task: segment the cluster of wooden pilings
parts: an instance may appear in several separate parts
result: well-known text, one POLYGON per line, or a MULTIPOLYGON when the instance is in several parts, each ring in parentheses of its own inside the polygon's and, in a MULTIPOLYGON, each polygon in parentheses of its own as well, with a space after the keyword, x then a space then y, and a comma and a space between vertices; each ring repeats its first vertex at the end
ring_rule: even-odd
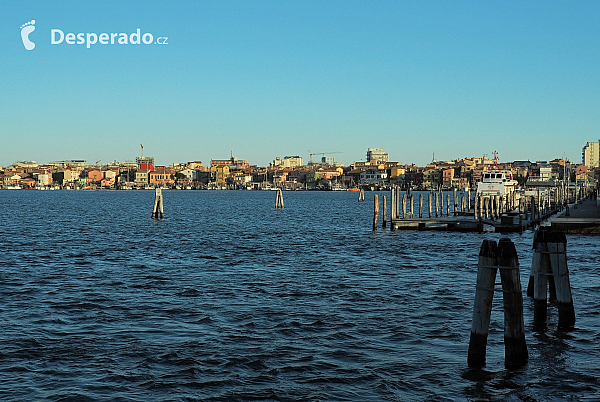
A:
MULTIPOLYGON (((442 191, 430 191, 428 195, 428 218, 448 217, 453 216, 467 215, 471 207, 471 199, 469 190, 464 194, 460 194, 454 188, 453 197, 453 207, 451 213, 450 204, 450 194, 447 192, 444 203, 444 195, 442 191)), ((418 205, 418 215, 415 214, 415 201, 413 192, 409 189, 400 197, 400 187, 393 187, 390 194, 391 208, 391 220, 406 218, 404 219, 418 218, 424 218, 424 203, 423 194, 419 194, 418 205)))
POLYGON ((514 244, 510 239, 504 238, 497 242, 489 240, 484 240, 480 249, 477 276, 477 281, 471 333, 468 354, 468 367, 481 367, 485 366, 488 333, 491 316, 492 301, 494 295, 496 274, 500 269, 504 307, 504 326, 505 364, 506 368, 515 368, 525 365, 528 359, 528 353, 526 344, 523 314, 523 301, 520 280, 518 258, 514 244))
MULTIPOLYGON (((482 223, 464 219, 464 217, 470 215, 471 203, 470 190, 460 195, 455 188, 453 196, 453 204, 451 204, 450 192, 445 194, 441 191, 429 191, 426 210, 424 210, 424 195, 420 193, 417 201, 414 194, 410 189, 402 195, 398 187, 392 187, 390 197, 390 230, 441 230, 464 231, 482 231, 482 223)), ((387 211, 387 206, 384 206, 384 216, 387 211)), ((384 217, 384 228, 388 220, 384 217)))
POLYGON ((563 328, 572 328, 575 323, 575 314, 571 291, 566 252, 566 236, 564 232, 552 231, 547 228, 541 228, 535 233, 533 246, 534 252, 528 286, 527 295, 534 298, 534 326, 540 327, 546 325, 547 315, 547 309, 548 289, 550 294, 550 301, 556 301, 559 314, 558 327, 563 328))
MULTIPOLYGON (((513 243, 508 237, 497 242, 488 240, 484 240, 480 248, 472 326, 467 359, 469 367, 478 368, 485 366, 487 341, 494 293, 496 273, 500 271, 504 308, 505 367, 510 368, 517 368, 526 364, 528 359, 523 314, 523 297, 520 281, 518 257, 513 243)), ((558 328, 569 329, 575 325, 575 315, 567 266, 566 239, 564 232, 551 231, 550 228, 540 228, 534 235, 534 254, 532 260, 531 273, 526 295, 534 297, 534 331, 545 327, 547 319, 547 302, 548 286, 550 290, 550 300, 556 301, 559 313, 558 328)))

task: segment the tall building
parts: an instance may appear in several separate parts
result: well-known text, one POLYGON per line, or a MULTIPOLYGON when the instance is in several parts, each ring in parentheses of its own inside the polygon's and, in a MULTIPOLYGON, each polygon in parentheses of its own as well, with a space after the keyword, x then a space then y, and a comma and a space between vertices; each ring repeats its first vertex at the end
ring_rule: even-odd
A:
POLYGON ((139 170, 154 170, 154 165, 155 167, 154 161, 154 157, 146 157, 142 156, 140 157, 136 157, 136 162, 139 170))
POLYGON ((600 166, 600 139, 599 142, 587 142, 586 146, 583 147, 582 154, 582 164, 588 168, 588 169, 592 169, 600 166))
POLYGON ((380 163, 384 163, 389 161, 389 154, 384 151, 383 149, 377 148, 368 148, 367 155, 367 162, 371 162, 372 161, 380 163))
POLYGON ((321 159, 321 163, 327 165, 333 166, 334 164, 334 157, 330 156, 323 156, 321 159))
POLYGON ((299 156, 285 156, 282 160, 279 156, 272 162, 272 166, 276 167, 287 168, 293 168, 301 166, 303 162, 301 157, 299 156))

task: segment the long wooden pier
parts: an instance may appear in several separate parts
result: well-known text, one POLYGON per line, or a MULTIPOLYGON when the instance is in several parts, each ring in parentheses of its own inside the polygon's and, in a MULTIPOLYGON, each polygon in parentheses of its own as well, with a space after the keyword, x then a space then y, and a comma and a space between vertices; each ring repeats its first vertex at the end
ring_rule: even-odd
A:
MULTIPOLYGON (((474 232, 483 232, 486 226, 497 232, 522 232, 539 224, 544 220, 558 212, 561 208, 561 204, 554 202, 548 198, 534 197, 517 199, 514 195, 505 199, 499 196, 476 196, 472 198, 469 190, 461 194, 454 190, 451 204, 451 194, 439 191, 426 194, 428 198, 425 211, 423 193, 418 194, 418 204, 413 193, 409 190, 401 194, 399 188, 392 188, 390 199, 391 214, 390 225, 390 230, 428 230, 474 232), (419 206, 415 211, 415 204, 419 206)), ((376 224, 372 227, 376 230, 376 224)))

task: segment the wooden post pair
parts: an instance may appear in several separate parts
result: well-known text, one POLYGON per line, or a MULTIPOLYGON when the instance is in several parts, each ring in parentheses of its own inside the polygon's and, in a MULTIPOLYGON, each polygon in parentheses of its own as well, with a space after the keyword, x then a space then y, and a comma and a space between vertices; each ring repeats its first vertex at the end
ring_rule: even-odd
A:
POLYGON ((164 217, 163 200, 162 191, 160 188, 156 188, 158 189, 155 189, 155 197, 152 215, 152 218, 157 219, 163 219, 164 217))
POLYGON ((528 359, 528 353, 525 338, 523 314, 523 301, 520 281, 518 257, 513 242, 507 238, 502 238, 499 243, 489 240, 484 240, 480 249, 472 327, 468 352, 468 367, 485 367, 487 341, 495 282, 497 270, 500 270, 504 305, 504 326, 505 364, 506 368, 517 368, 525 365, 528 359))
POLYGON ((283 191, 279 188, 276 192, 276 199, 275 208, 278 209, 284 209, 284 202, 282 192, 283 191))
POLYGON ((551 300, 556 300, 559 314, 558 328, 573 328, 575 323, 575 315, 570 284, 566 252, 566 237, 564 232, 546 230, 542 228, 535 233, 533 246, 534 252, 527 294, 534 297, 534 327, 542 327, 546 325, 547 315, 547 296, 549 287, 551 300))

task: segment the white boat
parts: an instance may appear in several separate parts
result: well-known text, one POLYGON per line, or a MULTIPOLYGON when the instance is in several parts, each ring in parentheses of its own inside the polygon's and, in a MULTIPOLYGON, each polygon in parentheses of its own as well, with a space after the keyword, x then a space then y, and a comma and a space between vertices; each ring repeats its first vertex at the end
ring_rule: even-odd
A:
POLYGON ((501 196, 505 202, 509 199, 516 190, 518 186, 518 182, 513 179, 512 172, 508 170, 495 169, 493 170, 483 172, 482 179, 481 181, 477 183, 477 196, 491 197, 492 196, 501 196))

